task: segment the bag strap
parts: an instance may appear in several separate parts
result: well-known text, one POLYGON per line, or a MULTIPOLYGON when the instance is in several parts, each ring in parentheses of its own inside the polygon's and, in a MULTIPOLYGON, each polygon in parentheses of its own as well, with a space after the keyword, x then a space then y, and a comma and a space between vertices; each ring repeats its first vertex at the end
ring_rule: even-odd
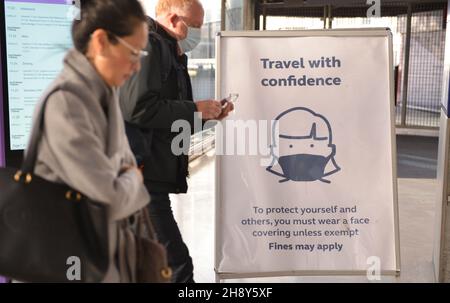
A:
POLYGON ((144 207, 143 211, 142 209, 142 213, 145 225, 149 234, 149 237, 154 240, 158 240, 156 238, 156 233, 153 225, 150 218, 149 212, 147 207, 144 207))
POLYGON ((147 230, 148 236, 151 240, 157 241, 156 234, 154 227, 151 221, 147 207, 144 207, 139 213, 137 227, 138 243, 140 246, 140 239, 144 237, 145 235, 143 230, 147 230))
POLYGON ((45 117, 45 111, 49 97, 56 91, 59 89, 59 86, 55 86, 47 92, 45 96, 42 98, 42 102, 39 109, 36 114, 31 133, 27 149, 22 162, 21 170, 22 174, 33 174, 35 166, 37 160, 38 146, 43 134, 44 123, 45 117))

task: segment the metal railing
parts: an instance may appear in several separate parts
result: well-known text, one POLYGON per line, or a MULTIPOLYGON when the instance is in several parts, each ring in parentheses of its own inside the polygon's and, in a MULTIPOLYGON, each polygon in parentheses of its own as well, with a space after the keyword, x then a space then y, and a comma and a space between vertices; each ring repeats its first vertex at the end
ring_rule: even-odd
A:
POLYGON ((192 136, 191 141, 191 143, 189 151, 189 161, 192 161, 200 157, 215 147, 215 133, 213 129, 208 129, 192 136))

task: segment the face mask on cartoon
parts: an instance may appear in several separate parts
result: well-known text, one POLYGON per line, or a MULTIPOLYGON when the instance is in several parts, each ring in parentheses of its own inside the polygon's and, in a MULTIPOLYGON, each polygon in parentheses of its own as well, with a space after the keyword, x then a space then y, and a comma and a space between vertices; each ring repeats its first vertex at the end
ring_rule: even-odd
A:
POLYGON ((266 171, 277 176, 283 178, 278 180, 279 184, 290 181, 299 182, 309 182, 320 181, 328 184, 332 182, 324 178, 334 174, 341 170, 335 161, 336 149, 336 145, 332 143, 333 135, 331 125, 325 117, 307 108, 301 107, 294 107, 283 112, 275 118, 275 122, 272 127, 272 145, 270 146, 272 158, 271 164, 266 167, 266 171))
POLYGON ((187 37, 183 40, 179 41, 179 45, 183 53, 186 53, 191 51, 197 47, 201 40, 201 30, 200 28, 188 27, 188 32, 187 37))
POLYGON ((285 178, 289 180, 296 181, 312 181, 321 180, 325 175, 325 168, 330 158, 318 155, 302 154, 297 154, 295 155, 283 156, 279 158, 278 162, 282 169, 285 178))

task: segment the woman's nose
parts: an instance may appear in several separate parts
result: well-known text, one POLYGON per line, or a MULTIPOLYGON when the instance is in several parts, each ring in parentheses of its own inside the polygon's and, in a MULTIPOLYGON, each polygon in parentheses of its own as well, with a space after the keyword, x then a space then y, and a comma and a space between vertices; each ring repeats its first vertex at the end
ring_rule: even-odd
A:
POLYGON ((135 70, 133 71, 138 72, 141 70, 141 61, 139 60, 135 65, 135 70))

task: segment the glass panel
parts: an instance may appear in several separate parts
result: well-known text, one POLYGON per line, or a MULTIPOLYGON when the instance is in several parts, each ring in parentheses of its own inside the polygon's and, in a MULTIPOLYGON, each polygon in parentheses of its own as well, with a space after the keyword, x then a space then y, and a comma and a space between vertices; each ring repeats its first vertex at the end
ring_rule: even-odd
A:
POLYGON ((226 30, 232 31, 236 31, 243 30, 244 28, 244 0, 227 0, 226 9, 226 30))

